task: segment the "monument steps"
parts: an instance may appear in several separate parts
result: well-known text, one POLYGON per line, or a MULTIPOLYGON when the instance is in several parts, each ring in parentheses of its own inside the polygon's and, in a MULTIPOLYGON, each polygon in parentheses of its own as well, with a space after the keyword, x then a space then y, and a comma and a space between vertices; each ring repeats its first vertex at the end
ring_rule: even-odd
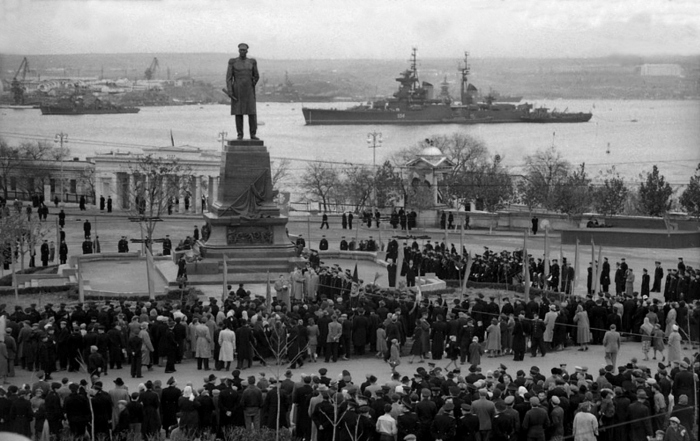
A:
MULTIPOLYGON (((246 284, 252 284, 267 283, 267 273, 229 273, 227 277, 227 284, 234 285, 241 283, 246 284)), ((223 282, 223 274, 195 274, 191 275, 188 275, 188 285, 192 286, 203 285, 221 285, 223 282)), ((279 277, 279 273, 270 271, 269 276, 271 282, 273 282, 279 277)), ((174 281, 170 281, 169 286, 178 286, 178 283, 174 281)))

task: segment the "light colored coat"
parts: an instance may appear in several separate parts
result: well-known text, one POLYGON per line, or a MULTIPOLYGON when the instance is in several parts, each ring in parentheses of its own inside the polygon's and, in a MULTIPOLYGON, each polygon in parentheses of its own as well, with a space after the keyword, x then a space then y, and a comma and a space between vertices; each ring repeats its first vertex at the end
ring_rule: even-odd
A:
POLYGON ((590 328, 590 324, 587 312, 583 310, 576 313, 574 317, 574 321, 577 325, 577 344, 586 344, 590 342, 591 338, 590 328))
POLYGON ((154 351, 154 348, 149 334, 147 329, 143 329, 139 332, 139 336, 142 340, 141 355, 143 365, 151 365, 150 358, 150 353, 154 351))
POLYGON ((617 353, 621 345, 621 339, 620 334, 616 331, 607 331, 605 334, 602 342, 605 348, 605 353, 617 353))
POLYGON ((668 362, 678 361, 682 361, 681 342, 681 334, 677 331, 672 331, 668 338, 668 362))
POLYGON ((574 441, 597 441, 598 427, 598 422, 596 418, 593 414, 586 412, 578 412, 574 418, 573 429, 574 441))
POLYGON ((211 335, 209 329, 206 325, 199 323, 195 328, 196 343, 195 356, 197 358, 207 358, 207 359, 211 357, 211 346, 212 340, 211 335))
POLYGON ((222 330, 219 334, 218 342, 220 346, 219 361, 229 362, 234 360, 234 355, 236 344, 236 337, 234 331, 227 328, 222 330))
POLYGON ((543 341, 552 343, 553 339, 554 329, 556 321, 558 314, 556 311, 550 311, 546 313, 544 320, 545 324, 545 328, 543 336, 543 341))

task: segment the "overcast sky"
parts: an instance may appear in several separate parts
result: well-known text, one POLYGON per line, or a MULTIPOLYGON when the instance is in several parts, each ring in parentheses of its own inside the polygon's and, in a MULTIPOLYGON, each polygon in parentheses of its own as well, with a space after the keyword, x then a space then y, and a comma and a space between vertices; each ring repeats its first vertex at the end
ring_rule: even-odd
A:
POLYGON ((662 54, 700 54, 700 0, 351 0, 0 0, 0 52, 26 55, 76 53, 234 52, 238 42, 250 43, 252 57, 283 59, 328 58, 405 58, 411 46, 418 46, 422 57, 457 57, 466 49, 475 57, 587 57, 621 53, 645 55, 662 54))

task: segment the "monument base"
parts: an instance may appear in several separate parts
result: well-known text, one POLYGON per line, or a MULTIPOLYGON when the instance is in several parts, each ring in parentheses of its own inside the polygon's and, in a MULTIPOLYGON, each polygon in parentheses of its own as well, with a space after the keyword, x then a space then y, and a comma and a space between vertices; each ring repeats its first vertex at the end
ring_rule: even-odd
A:
POLYGON ((210 229, 209 238, 199 241, 199 248, 202 260, 187 266, 188 276, 191 283, 208 283, 209 279, 215 284, 217 277, 210 276, 218 275, 219 284, 224 270, 223 262, 226 258, 228 278, 232 283, 246 283, 259 282, 265 279, 268 272, 275 279, 281 274, 288 274, 296 267, 304 267, 306 260, 297 256, 295 247, 287 236, 286 228, 287 218, 282 216, 251 219, 236 217, 220 217, 214 213, 205 213, 204 217, 210 229))
POLYGON ((210 232, 197 244, 201 260, 187 264, 188 282, 195 284, 222 283, 225 259, 227 266, 227 279, 232 283, 252 283, 265 281, 268 274, 275 279, 281 274, 288 274, 296 267, 305 265, 305 259, 297 257, 296 249, 286 232, 287 216, 282 216, 274 200, 271 175, 269 154, 262 140, 228 140, 222 151, 220 181, 208 213, 203 214, 210 232))

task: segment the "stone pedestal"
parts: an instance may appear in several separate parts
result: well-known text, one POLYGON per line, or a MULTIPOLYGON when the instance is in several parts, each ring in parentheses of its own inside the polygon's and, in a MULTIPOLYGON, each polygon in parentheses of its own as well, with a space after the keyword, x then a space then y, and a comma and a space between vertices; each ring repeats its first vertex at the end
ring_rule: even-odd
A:
POLYGON ((295 248, 286 233, 287 216, 282 216, 273 198, 269 153, 262 140, 235 140, 227 142, 222 153, 220 177, 209 212, 204 213, 204 218, 210 231, 208 237, 200 241, 200 248, 203 258, 201 266, 211 268, 216 264, 223 273, 223 260, 226 255, 229 274, 235 275, 229 279, 239 284, 248 281, 257 281, 269 271, 273 279, 280 273, 287 273, 305 261, 296 257, 295 248))

